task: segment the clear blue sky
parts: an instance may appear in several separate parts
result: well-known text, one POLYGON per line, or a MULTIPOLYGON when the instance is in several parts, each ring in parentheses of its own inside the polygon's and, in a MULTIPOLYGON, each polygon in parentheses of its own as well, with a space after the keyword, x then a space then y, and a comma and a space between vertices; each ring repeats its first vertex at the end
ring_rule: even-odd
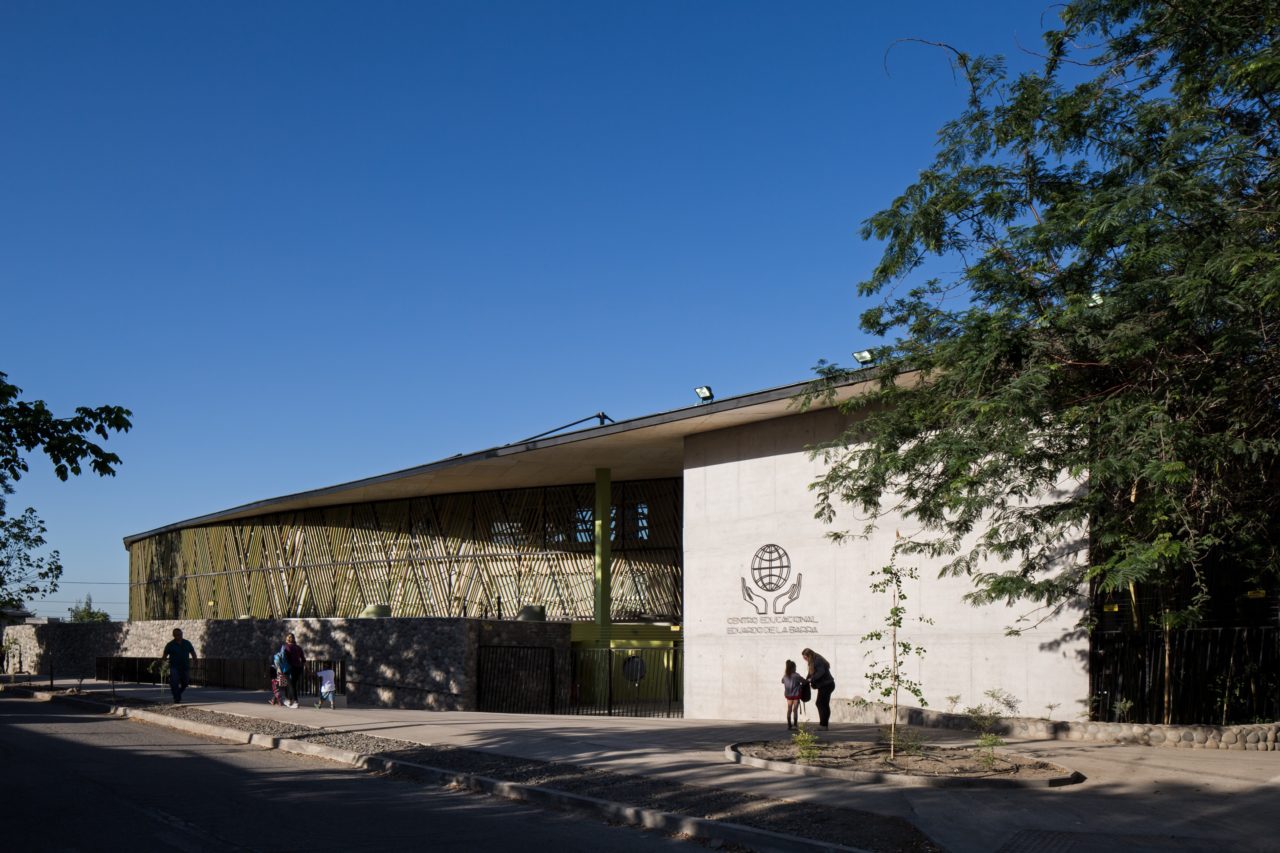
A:
POLYGON ((692 404, 694 385, 712 384, 719 398, 806 379, 818 358, 842 361, 863 345, 855 287, 877 259, 877 248, 857 238, 858 223, 888 203, 931 160, 937 128, 961 109, 965 93, 941 51, 907 43, 884 55, 896 38, 923 37, 1029 64, 1018 48, 1039 46, 1042 4, 906 0, 892 4, 724 2, 77 3, 11 0, 0 6, 0 294, 5 308, 0 367, 27 394, 65 413, 78 404, 118 403, 134 410, 135 430, 108 443, 125 461, 116 479, 57 482, 38 460, 9 503, 11 513, 35 505, 65 563, 64 587, 35 609, 54 617, 87 592, 117 619, 127 614, 125 535, 242 503, 367 476, 506 443, 602 410, 618 420, 692 404))

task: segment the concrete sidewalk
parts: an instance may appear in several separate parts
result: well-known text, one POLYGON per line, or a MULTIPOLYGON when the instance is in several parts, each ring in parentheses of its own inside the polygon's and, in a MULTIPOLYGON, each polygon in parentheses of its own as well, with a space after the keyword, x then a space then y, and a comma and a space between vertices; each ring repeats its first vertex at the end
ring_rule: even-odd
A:
MULTIPOLYGON (((524 758, 575 764, 797 801, 812 801, 904 817, 952 853, 1028 853, 1032 851, 1199 850, 1280 851, 1280 759, 1276 752, 1208 751, 1054 741, 1011 742, 1010 747, 1084 773, 1085 783, 1054 789, 905 788, 781 774, 728 763, 723 747, 735 741, 775 739, 785 736, 784 725, 702 720, 436 712, 359 707, 318 710, 308 705, 292 709, 266 704, 269 693, 194 687, 187 691, 183 704, 227 713, 435 745, 452 745, 524 758)), ((167 687, 116 684, 115 694, 169 703, 167 687)), ((831 738, 870 739, 876 735, 874 727, 833 724, 831 738)), ((925 730, 934 742, 969 741, 956 732, 925 730)), ((85 680, 82 691, 111 696, 111 684, 85 680)), ((75 680, 61 680, 57 688, 77 687, 75 680)))

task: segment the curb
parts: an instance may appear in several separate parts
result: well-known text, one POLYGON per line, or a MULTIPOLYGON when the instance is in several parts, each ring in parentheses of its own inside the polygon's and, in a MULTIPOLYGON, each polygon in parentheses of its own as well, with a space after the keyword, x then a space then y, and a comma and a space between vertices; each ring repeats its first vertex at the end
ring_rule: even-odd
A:
POLYGON ((948 776, 916 776, 901 774, 846 770, 756 758, 742 754, 739 748, 759 741, 733 743, 725 748, 725 758, 734 763, 788 774, 839 779, 848 781, 874 783, 898 787, 937 787, 946 788, 969 787, 1030 789, 1060 787, 1083 782, 1086 778, 1083 774, 1063 768, 1064 775, 1041 779, 975 778, 948 776))
POLYGON ((372 772, 383 772, 433 780, 448 786, 606 819, 612 822, 715 842, 738 844, 763 853, 871 853, 863 849, 803 838, 737 824, 687 816, 613 802, 543 787, 505 781, 483 776, 379 757, 297 740, 247 732, 237 729, 192 721, 76 696, 43 694, 38 691, 13 690, 39 699, 89 707, 116 716, 236 743, 327 759, 372 772))

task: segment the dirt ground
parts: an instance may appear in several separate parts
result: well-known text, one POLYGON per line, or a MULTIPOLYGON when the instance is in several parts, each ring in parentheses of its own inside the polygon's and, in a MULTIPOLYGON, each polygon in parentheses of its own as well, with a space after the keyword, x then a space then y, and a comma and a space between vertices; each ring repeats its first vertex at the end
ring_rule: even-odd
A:
POLYGON ((948 776, 979 780, 998 778, 1036 780, 1069 775, 1071 771, 1057 765, 1017 756, 998 749, 991 751, 970 747, 943 747, 921 744, 898 750, 891 761, 887 744, 855 741, 822 740, 817 744, 818 756, 806 762, 799 762, 797 746, 791 740, 776 740, 741 745, 740 750, 743 755, 766 760, 807 764, 811 766, 853 771, 939 777, 948 776))

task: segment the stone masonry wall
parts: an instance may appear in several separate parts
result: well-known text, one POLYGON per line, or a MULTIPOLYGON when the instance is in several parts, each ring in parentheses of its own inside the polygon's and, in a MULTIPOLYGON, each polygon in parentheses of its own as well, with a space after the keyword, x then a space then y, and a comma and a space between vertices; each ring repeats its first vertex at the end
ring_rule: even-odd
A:
MULTIPOLYGON (((57 676, 93 678, 95 649, 116 649, 125 623, 51 623, 12 625, 3 628, 3 639, 6 644, 15 643, 6 660, 8 671, 48 675, 51 664, 57 676)), ((114 654, 114 652, 96 652, 101 655, 114 654)))
POLYGON ((174 628, 180 628, 202 658, 261 659, 265 670, 270 657, 281 644, 286 633, 293 632, 309 658, 346 661, 347 700, 355 704, 446 710, 473 710, 476 706, 478 648, 482 645, 552 647, 556 653, 556 703, 563 706, 569 694, 569 667, 570 629, 568 623, 497 621, 468 619, 382 618, 378 619, 192 620, 115 623, 58 623, 5 627, 3 638, 17 641, 12 665, 34 674, 92 678, 97 657, 159 657, 174 628))
MULTIPOLYGON (((999 734, 1024 739, 1065 740, 1157 746, 1175 748, 1280 751, 1280 722, 1239 725, 1171 725, 1050 720, 1018 717, 1000 719, 993 730, 999 734)), ((899 706, 898 718, 900 724, 963 730, 971 727, 969 718, 964 715, 899 706)), ((846 718, 857 723, 887 725, 892 715, 891 707, 875 704, 855 707, 851 704, 846 718)))

